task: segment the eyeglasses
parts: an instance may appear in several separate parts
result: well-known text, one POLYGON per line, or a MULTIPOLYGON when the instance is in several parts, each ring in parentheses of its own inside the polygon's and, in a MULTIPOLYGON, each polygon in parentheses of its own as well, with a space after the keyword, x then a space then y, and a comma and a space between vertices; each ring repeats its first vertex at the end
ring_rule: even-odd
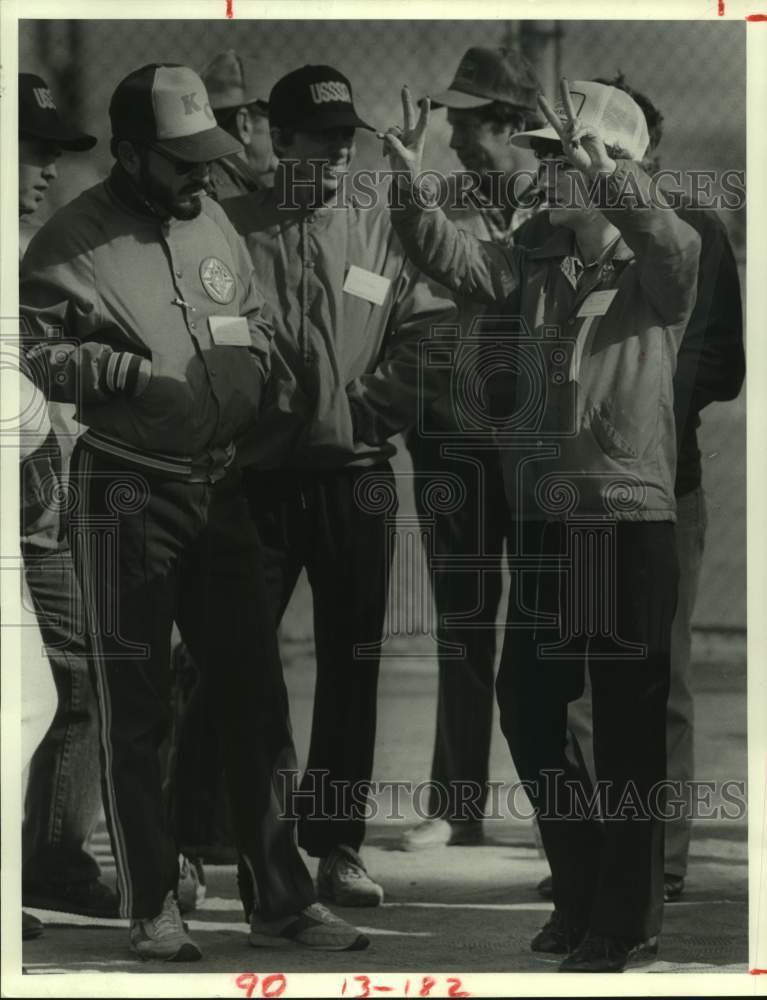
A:
POLYGON ((148 145, 146 148, 154 152, 166 160, 174 166, 175 172, 178 176, 183 176, 190 173, 207 165, 203 162, 193 162, 183 160, 173 157, 154 145, 148 145))

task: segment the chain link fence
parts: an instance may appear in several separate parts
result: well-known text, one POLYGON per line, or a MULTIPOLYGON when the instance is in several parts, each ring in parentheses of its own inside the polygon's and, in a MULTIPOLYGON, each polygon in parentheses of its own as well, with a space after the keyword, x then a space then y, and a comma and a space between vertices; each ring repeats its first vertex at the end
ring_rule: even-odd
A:
MULTIPOLYGON (((402 119, 398 92, 406 81, 417 96, 447 87, 463 52, 471 45, 506 44, 517 48, 534 61, 545 93, 555 96, 558 77, 563 73, 572 79, 615 76, 621 70, 631 86, 647 94, 665 115, 665 134, 660 150, 663 165, 685 170, 745 169, 745 25, 730 22, 576 21, 226 21, 185 20, 21 21, 19 25, 20 69, 41 74, 52 86, 62 108, 84 129, 100 138, 93 154, 68 158, 48 209, 56 208, 102 177, 111 167, 107 108, 113 88, 128 72, 148 62, 179 62, 201 70, 217 52, 230 47, 266 63, 273 79, 305 63, 329 63, 350 77, 359 113, 374 126, 385 127, 402 119)), ((715 405, 705 412, 701 437, 710 522, 696 621, 699 628, 739 632, 745 628, 745 472, 745 400, 715 405)), ((444 113, 435 113, 427 153, 427 166, 447 171, 457 168, 444 113)), ((745 210, 722 213, 745 278, 745 210)), ((356 164, 360 169, 381 166, 380 143, 369 133, 359 133, 356 164)))

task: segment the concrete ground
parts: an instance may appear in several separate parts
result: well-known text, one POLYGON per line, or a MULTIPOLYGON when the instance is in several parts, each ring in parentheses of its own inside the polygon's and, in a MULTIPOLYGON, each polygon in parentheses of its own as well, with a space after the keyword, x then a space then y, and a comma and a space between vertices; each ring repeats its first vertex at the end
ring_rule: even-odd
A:
MULTIPOLYGON (((370 950, 361 953, 321 954, 294 949, 275 951, 249 948, 230 866, 207 867, 207 899, 189 920, 190 931, 204 950, 204 960, 193 967, 139 963, 129 955, 125 924, 33 911, 47 923, 44 937, 24 944, 23 961, 27 974, 90 972, 241 972, 248 969, 279 968, 283 973, 338 972, 337 996, 348 974, 348 996, 359 996, 365 982, 351 977, 375 969, 380 992, 404 993, 409 973, 553 972, 557 961, 530 953, 528 943, 552 907, 537 896, 535 886, 548 870, 535 847, 530 822, 506 816, 486 823, 490 842, 479 848, 448 847, 417 854, 396 850, 400 832, 417 819, 407 802, 399 822, 378 817, 370 825, 364 855, 370 871, 385 886, 386 900, 380 908, 341 912, 371 936, 370 950)), ((747 967, 747 820, 698 820, 694 832, 687 889, 681 900, 667 907, 658 959, 642 972, 745 972, 747 967)), ((434 724, 436 665, 427 644, 422 656, 388 657, 382 665, 376 780, 428 779, 434 724)), ((711 781, 746 780, 745 668, 739 650, 708 648, 699 651, 696 669, 697 777, 711 781)), ((313 651, 310 643, 291 643, 285 649, 299 761, 304 759, 309 729, 313 683, 313 651)), ((496 730, 492 750, 491 779, 506 782, 516 779, 505 744, 496 730)), ((104 834, 99 841, 106 878, 114 873, 104 834)), ((445 979, 433 995, 448 995, 445 979)))

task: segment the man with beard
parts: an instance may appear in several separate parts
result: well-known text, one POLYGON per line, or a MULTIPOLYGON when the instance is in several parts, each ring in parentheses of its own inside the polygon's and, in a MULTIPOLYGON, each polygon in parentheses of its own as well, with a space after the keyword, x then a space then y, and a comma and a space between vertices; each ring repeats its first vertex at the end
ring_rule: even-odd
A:
MULTIPOLYGON (((427 409, 421 425, 413 427, 404 438, 412 458, 416 479, 438 481, 447 474, 464 484, 464 500, 456 509, 439 513, 423 505, 424 490, 414 491, 423 523, 434 526, 425 536, 436 608, 439 673, 436 726, 430 787, 429 818, 403 834, 401 847, 409 852, 445 845, 482 844, 492 725, 497 616, 501 595, 501 559, 509 523, 497 450, 489 430, 482 441, 460 442, 461 414, 452 411, 450 421, 427 409), (463 558, 467 561, 481 559, 482 568, 462 571, 439 561, 463 558)), ((509 142, 513 134, 540 124, 536 101, 538 83, 531 65, 520 55, 504 48, 472 47, 464 55, 448 89, 434 96, 433 107, 445 107, 451 132, 450 145, 467 173, 454 176, 445 212, 462 229, 505 246, 513 245, 515 231, 531 214, 537 201, 528 189, 535 174, 535 159, 509 142)), ((471 299, 460 299, 461 337, 475 344, 484 307, 471 299)))
POLYGON ((640 165, 650 140, 642 111, 626 92, 599 83, 562 81, 558 111, 539 99, 548 127, 519 134, 512 141, 540 156, 554 230, 550 239, 537 249, 505 248, 458 230, 438 211, 425 210, 434 197, 419 173, 429 111, 425 101, 417 124, 408 94, 404 94, 405 127, 390 129, 385 138, 394 167, 401 171, 394 224, 414 262, 455 291, 501 307, 518 320, 506 330, 511 357, 505 386, 492 386, 493 406, 507 406, 497 430, 515 548, 509 555, 511 582, 506 635, 496 687, 502 725, 517 771, 536 810, 553 880, 553 896, 566 952, 560 972, 620 972, 632 962, 652 960, 663 913, 663 825, 652 798, 665 776, 665 713, 669 686, 671 627, 677 595, 674 477, 676 458, 673 381, 676 353, 695 302, 700 239, 694 229, 652 198, 650 182, 640 165), (568 704, 582 693, 587 664, 593 692, 596 773, 604 788, 604 825, 582 806, 591 798, 591 783, 569 763, 564 753, 568 704))
POLYGON ((84 603, 92 669, 99 707, 103 798, 115 858, 122 916, 130 918, 130 947, 140 958, 190 962, 202 956, 180 918, 175 893, 178 877, 177 851, 164 816, 158 749, 169 728, 169 638, 174 618, 197 663, 217 671, 212 693, 221 730, 238 843, 240 888, 253 946, 295 943, 332 950, 365 947, 368 940, 316 903, 311 879, 297 851, 292 823, 276 820, 273 771, 296 765, 275 631, 269 620, 251 621, 250 608, 265 604, 262 557, 234 463, 235 440, 257 421, 263 389, 272 367, 272 331, 244 247, 219 207, 204 195, 210 160, 237 152, 238 143, 216 125, 202 80, 185 66, 152 64, 130 73, 118 86, 109 104, 115 165, 109 177, 55 214, 32 241, 22 266, 20 297, 29 368, 49 398, 77 403, 77 419, 87 427, 73 453, 70 536, 84 603))
POLYGON ((415 421, 419 396, 441 391, 443 376, 419 372, 419 345, 434 325, 454 322, 454 304, 408 263, 383 206, 362 207, 346 183, 355 148, 355 130, 371 128, 355 111, 350 81, 331 66, 309 65, 289 73, 275 84, 268 99, 272 138, 280 163, 273 190, 227 201, 224 207, 247 244, 261 288, 275 315, 276 342, 296 380, 296 391, 285 394, 254 430, 241 452, 254 520, 267 553, 270 597, 275 618, 281 619, 302 568, 306 567, 313 598, 317 672, 309 761, 296 800, 300 845, 319 860, 319 896, 349 906, 379 905, 384 891, 368 874, 360 855, 375 746, 377 681, 391 555, 390 524, 396 508, 396 488, 389 460, 396 449, 388 439, 415 421), (309 411, 301 437, 286 445, 295 413, 309 411))

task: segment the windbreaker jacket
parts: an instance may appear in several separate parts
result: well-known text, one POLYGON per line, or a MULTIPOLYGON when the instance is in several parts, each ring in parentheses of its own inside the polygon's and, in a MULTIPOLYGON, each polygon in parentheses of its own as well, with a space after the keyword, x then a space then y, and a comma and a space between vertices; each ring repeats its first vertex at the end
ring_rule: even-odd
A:
POLYGON ((245 248, 220 207, 204 196, 202 211, 195 219, 162 221, 138 200, 118 167, 108 180, 89 189, 55 214, 32 240, 21 265, 20 303, 29 369, 51 400, 77 403, 76 418, 89 428, 151 457, 152 467, 163 470, 158 454, 194 460, 226 447, 257 420, 264 381, 269 372, 272 332, 245 248), (226 317, 246 317, 246 328, 226 326, 226 317), (232 345, 233 328, 240 340, 232 345))
MULTIPOLYGON (((686 204, 676 208, 677 215, 697 231, 701 239, 701 247, 695 305, 683 335, 674 376, 674 408, 677 438, 676 496, 680 498, 700 486, 702 479, 701 458, 696 434, 700 423, 699 411, 712 402, 731 400, 739 394, 745 375, 741 294, 737 265, 725 226, 715 211, 686 204)), ((547 212, 542 212, 521 226, 514 236, 518 245, 530 248, 538 247, 550 239, 554 231, 547 212)))
POLYGON ((499 417, 498 435, 507 497, 515 519, 551 519, 581 515, 651 521, 675 519, 674 479, 676 455, 672 381, 678 349, 695 301, 700 237, 670 209, 651 203, 648 178, 636 163, 621 160, 601 189, 600 209, 621 236, 578 280, 573 232, 560 227, 540 249, 528 250, 481 241, 453 227, 438 209, 425 209, 412 196, 392 212, 395 226, 409 254, 420 268, 455 292, 501 308, 507 323, 498 323, 496 381, 488 390, 496 413, 500 401, 506 409, 499 417))
POLYGON ((447 390, 445 373, 425 369, 418 363, 422 345, 436 327, 455 323, 456 310, 451 297, 419 274, 407 259, 384 207, 364 208, 353 202, 342 207, 328 206, 313 211, 284 207, 277 188, 222 203, 236 229, 245 239, 260 287, 274 316, 276 346, 297 384, 289 391, 271 391, 258 425, 239 449, 240 461, 264 468, 324 468, 375 464, 396 451, 388 438, 416 422, 417 409, 447 390), (305 429, 297 441, 288 438, 291 416, 306 413, 305 429))

